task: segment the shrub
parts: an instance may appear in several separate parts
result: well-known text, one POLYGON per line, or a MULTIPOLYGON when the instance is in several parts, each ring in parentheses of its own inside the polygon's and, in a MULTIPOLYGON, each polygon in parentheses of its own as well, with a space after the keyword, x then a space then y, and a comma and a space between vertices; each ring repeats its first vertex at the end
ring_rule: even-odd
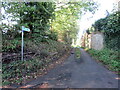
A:
POLYGON ((114 13, 106 17, 95 22, 95 24, 93 25, 95 29, 95 31, 101 31, 102 32, 103 30, 105 37, 105 41, 106 47, 111 49, 111 48, 116 50, 119 49, 120 49, 120 39, 119 41, 120 37, 120 19, 119 21, 120 16, 120 12, 118 11, 119 12, 114 12, 114 13))

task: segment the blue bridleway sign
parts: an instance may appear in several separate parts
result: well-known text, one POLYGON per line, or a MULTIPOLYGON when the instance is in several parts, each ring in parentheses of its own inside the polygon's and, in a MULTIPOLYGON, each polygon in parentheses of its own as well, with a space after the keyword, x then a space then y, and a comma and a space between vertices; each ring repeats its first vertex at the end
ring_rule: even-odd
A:
POLYGON ((24 38, 23 40, 24 36, 24 31, 30 32, 30 29, 28 28, 24 28, 26 27, 22 26, 22 38, 21 51, 21 60, 23 61, 24 60, 23 55, 24 55, 23 52, 24 42, 24 38))
POLYGON ((30 29, 28 28, 24 28, 26 27, 22 26, 22 31, 25 31, 30 32, 30 29))

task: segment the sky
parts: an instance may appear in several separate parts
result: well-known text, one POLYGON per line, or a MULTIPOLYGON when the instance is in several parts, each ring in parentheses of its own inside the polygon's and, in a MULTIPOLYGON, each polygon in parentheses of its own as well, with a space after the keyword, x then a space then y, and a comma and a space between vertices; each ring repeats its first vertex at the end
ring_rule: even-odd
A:
MULTIPOLYGON (((3 23, 5 23, 7 26, 8 24, 12 26, 13 24, 17 24, 18 23, 13 21, 11 22, 12 17, 11 19, 10 16, 8 20, 4 19, 6 20, 2 20, 2 22, 0 22, 0 24, 3 23)), ((1 14, 4 15, 5 13, 5 11, 3 7, 1 9, 1 14)), ((7 14, 6 17, 8 17, 7 14)), ((11 15, 10 13, 9 15, 11 15)))
POLYGON ((94 15, 92 13, 88 12, 84 15, 82 16, 81 20, 78 20, 79 30, 77 38, 77 40, 76 44, 79 45, 80 45, 80 40, 82 36, 86 29, 87 29, 96 21, 101 18, 103 18, 107 16, 107 14, 106 10, 110 13, 112 13, 112 11, 114 7, 113 3, 114 4, 117 6, 118 5, 116 5, 119 0, 93 0, 99 4, 98 10, 96 11, 94 15))

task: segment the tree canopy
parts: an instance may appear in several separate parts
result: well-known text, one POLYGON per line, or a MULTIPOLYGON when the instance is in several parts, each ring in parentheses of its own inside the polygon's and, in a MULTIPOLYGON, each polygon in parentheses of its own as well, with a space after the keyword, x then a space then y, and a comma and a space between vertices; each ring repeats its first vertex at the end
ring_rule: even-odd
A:
MULTIPOLYGON (((10 31, 14 28, 14 32, 21 29, 21 26, 24 26, 30 28, 31 32, 30 36, 47 36, 50 38, 57 40, 57 36, 64 41, 68 41, 68 42, 72 39, 70 38, 75 38, 78 31, 77 24, 77 22, 76 22, 85 11, 89 11, 93 12, 96 7, 95 3, 91 0, 92 1, 88 1, 70 2, 63 3, 47 2, 3 2, 2 5, 3 6, 6 13, 6 15, 8 15, 7 19, 10 19, 11 17, 11 21, 15 21, 18 23, 12 27, 10 31)), ((3 16, 4 20, 6 17, 4 14, 3 16)))

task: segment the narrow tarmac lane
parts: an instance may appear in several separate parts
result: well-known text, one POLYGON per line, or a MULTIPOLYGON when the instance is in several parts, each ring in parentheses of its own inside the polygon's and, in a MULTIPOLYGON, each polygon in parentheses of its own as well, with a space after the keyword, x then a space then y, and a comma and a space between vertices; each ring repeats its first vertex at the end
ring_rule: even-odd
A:
POLYGON ((36 79, 36 80, 29 82, 25 85, 33 85, 35 87, 41 87, 41 84, 45 84, 45 87, 48 88, 118 88, 118 80, 115 78, 118 78, 118 76, 110 71, 108 70, 100 64, 99 64, 94 60, 82 49, 80 49, 81 51, 81 58, 79 60, 75 60, 74 55, 75 54, 71 54, 71 56, 62 64, 57 66, 53 69, 51 70, 45 75, 36 79))

